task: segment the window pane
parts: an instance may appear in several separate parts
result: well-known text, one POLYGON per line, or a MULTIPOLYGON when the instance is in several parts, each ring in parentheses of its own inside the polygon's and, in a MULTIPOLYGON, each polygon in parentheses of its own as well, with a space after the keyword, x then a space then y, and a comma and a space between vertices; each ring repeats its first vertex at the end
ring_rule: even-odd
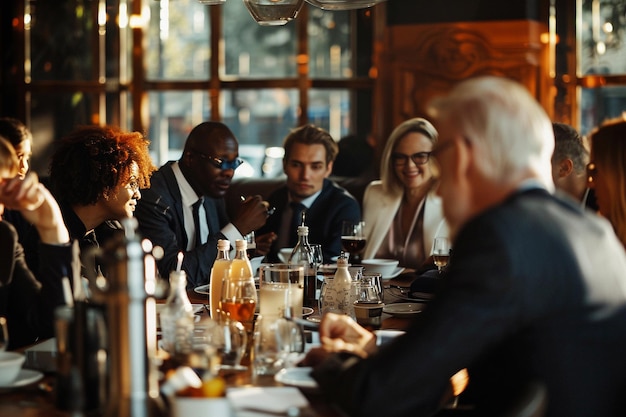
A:
POLYGON ((222 70, 223 75, 234 76, 241 78, 279 78, 296 76, 296 66, 297 36, 295 28, 296 23, 292 21, 283 26, 263 27, 254 21, 241 0, 230 0, 223 5, 223 32, 225 48, 225 66, 222 70))
POLYGON ((297 91, 289 89, 261 89, 257 90, 231 90, 223 91, 223 101, 222 108, 223 120, 231 129, 237 138, 240 145, 240 156, 250 163, 249 172, 247 167, 236 171, 237 176, 245 175, 258 177, 265 176, 272 177, 282 173, 281 158, 272 158, 272 149, 266 152, 266 148, 281 147, 284 138, 297 122, 297 91))
POLYGON ((580 69, 582 75, 595 74, 626 74, 626 40, 625 36, 626 22, 626 6, 624 1, 612 1, 584 0, 582 8, 582 54, 580 58, 580 69), (594 8, 592 4, 599 6, 594 8))
POLYGON ((93 40, 97 33, 92 27, 95 21, 93 3, 71 0, 60 0, 58 1, 27 1, 30 11, 31 24, 26 26, 27 32, 27 41, 30 34, 30 49, 26 48, 27 53, 26 60, 30 60, 32 81, 55 80, 71 80, 80 81, 97 79, 97 74, 94 74, 94 59, 93 40), (28 50, 33 51, 28 55, 28 50))
POLYGON ((350 11, 326 11, 317 7, 309 6, 309 14, 310 18, 308 24, 309 46, 310 56, 309 69, 311 78, 352 78, 353 74, 351 62, 352 58, 350 11))
POLYGON ((581 100, 581 134, 589 134, 592 129, 608 119, 619 117, 622 113, 626 111, 626 87, 608 87, 589 89, 582 89, 581 100))
POLYGON ((160 80, 164 79, 177 80, 205 80, 209 78, 210 58, 210 38, 209 15, 210 7, 201 4, 196 0, 185 0, 165 1, 149 1, 150 13, 148 28, 146 35, 145 64, 148 79, 160 80))
POLYGON ((158 166, 170 160, 177 160, 180 156, 188 134, 194 126, 210 118, 210 104, 208 94, 204 91, 191 91, 189 92, 153 92, 148 94, 150 119, 149 136, 151 143, 151 150, 153 159, 158 166))
POLYGON ((327 130, 336 141, 342 137, 355 132, 350 132, 351 121, 350 117, 351 99, 349 90, 317 90, 313 89, 309 91, 309 103, 308 118, 309 122, 327 130))

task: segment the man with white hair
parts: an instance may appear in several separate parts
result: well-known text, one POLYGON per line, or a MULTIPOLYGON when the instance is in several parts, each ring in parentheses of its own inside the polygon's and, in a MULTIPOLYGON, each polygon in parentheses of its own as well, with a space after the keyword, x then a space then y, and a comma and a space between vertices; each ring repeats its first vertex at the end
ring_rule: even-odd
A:
POLYGON ((495 77, 477 77, 461 83, 446 96, 433 102, 428 111, 440 134, 438 143, 430 155, 439 174, 444 213, 454 237, 454 249, 442 287, 428 307, 412 322, 406 333, 376 351, 375 337, 344 316, 328 314, 319 327, 323 347, 308 354, 303 363, 316 366, 312 374, 327 397, 352 416, 430 416, 438 410, 450 377, 463 368, 468 368, 469 384, 460 401, 468 400, 479 416, 502 415, 529 384, 541 384, 547 394, 546 416, 613 416, 623 414, 622 397, 626 387, 626 278, 626 255, 607 222, 586 212, 574 202, 554 197, 550 158, 555 144, 550 119, 526 89, 511 80, 495 77))

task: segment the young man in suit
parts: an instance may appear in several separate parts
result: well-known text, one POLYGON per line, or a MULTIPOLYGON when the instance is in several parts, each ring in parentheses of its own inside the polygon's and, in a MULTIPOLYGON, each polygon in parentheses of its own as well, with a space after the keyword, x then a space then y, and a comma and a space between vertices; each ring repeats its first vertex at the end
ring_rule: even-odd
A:
POLYGON ((275 207, 276 211, 259 233, 275 233, 278 237, 273 243, 267 256, 273 262, 278 261, 277 254, 281 248, 292 247, 297 243, 297 230, 293 227, 300 224, 301 211, 306 210, 306 224, 309 228, 309 243, 321 244, 325 262, 330 262, 331 258, 340 254, 342 226, 343 220, 361 221, 361 214, 358 202, 344 189, 328 179, 338 152, 338 146, 328 132, 312 125, 305 125, 295 129, 285 138, 283 146, 285 151, 283 162, 283 169, 286 176, 286 184, 274 192, 268 199, 269 205, 275 207))
POLYGON ((325 395, 352 416, 432 416, 442 404, 442 397, 452 375, 467 367, 470 383, 459 400, 469 402, 479 416, 503 416, 527 387, 536 383, 544 386, 547 397, 545 416, 614 416, 623 414, 623 394, 626 387, 626 277, 626 254, 607 221, 582 209, 578 203, 555 196, 550 161, 554 145, 551 122, 542 108, 523 86, 504 78, 486 76, 463 81, 446 96, 433 102, 428 110, 441 136, 430 156, 439 175, 444 214, 450 226, 454 249, 444 282, 433 301, 412 321, 406 333, 376 351, 375 337, 345 316, 327 314, 321 322, 320 335, 324 347, 308 354, 305 363, 316 365, 313 375, 325 395))
MULTIPOLYGON (((152 175, 150 188, 140 190, 143 198, 138 202, 135 214, 142 235, 164 249, 164 257, 156 262, 161 275, 167 278, 172 270, 176 269, 178 252, 184 253, 182 268, 187 274, 189 289, 209 282, 211 269, 217 254, 217 240, 222 239, 230 240, 233 245, 235 240, 262 226, 268 217, 267 204, 262 201, 260 196, 249 197, 242 202, 237 216, 231 220, 227 216, 223 198, 229 187, 235 171, 243 162, 239 157, 237 140, 229 128, 222 123, 209 121, 202 123, 192 129, 186 141, 181 158, 177 161, 169 161, 152 175)), ((272 235, 257 237, 257 253, 269 246, 272 235)))

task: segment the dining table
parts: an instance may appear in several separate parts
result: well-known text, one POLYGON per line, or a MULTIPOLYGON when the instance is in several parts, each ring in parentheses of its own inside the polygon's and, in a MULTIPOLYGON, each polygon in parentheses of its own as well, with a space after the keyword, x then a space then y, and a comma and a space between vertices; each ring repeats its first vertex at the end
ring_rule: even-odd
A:
MULTIPOLYGON (((55 406, 55 372, 45 372, 43 378, 33 383, 18 387, 10 388, 0 388, 0 417, 66 417, 74 415, 66 411, 60 410, 55 406)), ((278 387, 285 385, 277 381, 273 376, 255 376, 248 367, 243 371, 224 371, 222 375, 228 388, 255 387, 278 387)), ((339 417, 341 414, 325 401, 320 392, 313 388, 297 387, 308 401, 308 406, 300 410, 298 415, 302 417, 339 417)), ((386 303, 396 303, 409 302, 412 301, 403 295, 407 293, 402 288, 407 288, 410 283, 409 278, 400 277, 384 281, 386 303)), ((411 318, 406 316, 396 316, 383 313, 381 329, 403 330, 409 325, 411 318)), ((208 295, 200 294, 192 289, 187 291, 191 304, 208 304, 208 295)), ((102 411, 83 414, 87 417, 91 415, 96 416, 102 415, 102 411)), ((265 414, 261 413, 257 416, 271 416, 271 413, 265 414)), ((232 417, 237 417, 240 415, 235 413, 232 417)))

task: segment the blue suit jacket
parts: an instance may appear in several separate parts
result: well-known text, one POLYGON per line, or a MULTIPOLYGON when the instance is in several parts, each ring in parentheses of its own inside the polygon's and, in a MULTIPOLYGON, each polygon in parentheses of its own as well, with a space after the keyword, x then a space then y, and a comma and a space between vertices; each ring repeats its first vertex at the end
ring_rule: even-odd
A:
POLYGON ((359 361, 353 357, 333 356, 313 373, 323 392, 350 414, 356 416, 429 416, 435 412, 449 377, 462 368, 468 367, 470 380, 467 392, 479 416, 502 416, 505 408, 529 381, 540 381, 546 385, 548 402, 546 416, 615 416, 624 414, 623 401, 626 382, 626 256, 609 223, 569 202, 560 200, 542 189, 516 193, 505 201, 470 220, 458 233, 449 266, 440 291, 422 313, 416 317, 406 334, 395 339, 374 355, 359 361))
POLYGON ((229 221, 223 200, 206 197, 203 204, 207 215, 207 222, 210 234, 205 244, 190 251, 186 251, 188 241, 184 227, 182 205, 182 198, 179 187, 171 167, 173 161, 169 161, 151 176, 151 188, 141 191, 142 197, 138 202, 135 213, 139 226, 139 230, 143 237, 148 238, 155 245, 161 246, 164 250, 164 257, 156 262, 161 276, 167 279, 169 273, 175 269, 177 264, 177 253, 184 252, 183 267, 187 274, 188 288, 192 288, 209 282, 211 269, 217 254, 217 240, 226 238, 220 231, 229 221))
MULTIPOLYGON (((361 221, 361 215, 360 206, 354 197, 346 190, 330 180, 325 179, 321 192, 307 211, 306 222, 309 229, 309 242, 322 245, 325 263, 330 262, 331 257, 339 255, 341 250, 341 242, 342 224, 343 220, 361 221)), ((288 192, 287 187, 283 186, 270 195, 268 201, 271 206, 276 207, 276 212, 269 217, 264 227, 258 230, 258 234, 272 232, 279 234, 283 215, 288 205, 288 192)), ((270 262, 279 262, 277 255, 280 249, 275 241, 267 257, 270 262)))

